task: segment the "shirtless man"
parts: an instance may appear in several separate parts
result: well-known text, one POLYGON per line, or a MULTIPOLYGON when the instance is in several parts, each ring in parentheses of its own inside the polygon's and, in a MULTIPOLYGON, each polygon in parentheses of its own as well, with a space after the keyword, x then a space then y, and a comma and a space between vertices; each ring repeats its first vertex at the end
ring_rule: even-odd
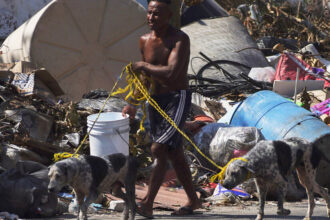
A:
MULTIPOLYGON (((189 37, 183 32, 172 27, 169 23, 171 17, 170 0, 151 0, 148 6, 147 19, 151 32, 144 35, 140 38, 139 44, 142 57, 142 61, 136 62, 131 65, 134 72, 142 72, 151 77, 152 81, 150 88, 152 97, 167 114, 182 128, 188 113, 191 102, 191 92, 187 91, 188 87, 187 70, 189 62, 190 52, 190 46, 189 37)), ((167 161, 170 160, 176 172, 178 178, 183 186, 188 197, 188 203, 172 214, 179 215, 192 214, 193 210, 201 208, 201 203, 193 187, 190 169, 185 159, 182 143, 182 135, 173 127, 151 106, 148 108, 151 127, 151 135, 153 139, 153 143, 151 147, 151 153, 156 162, 150 180, 148 191, 145 197, 137 208, 138 213, 146 217, 152 217, 152 213, 153 203, 161 185, 167 168, 167 161)), ((130 118, 135 118, 136 109, 132 106, 128 105, 122 109, 122 114, 129 114, 130 118)))

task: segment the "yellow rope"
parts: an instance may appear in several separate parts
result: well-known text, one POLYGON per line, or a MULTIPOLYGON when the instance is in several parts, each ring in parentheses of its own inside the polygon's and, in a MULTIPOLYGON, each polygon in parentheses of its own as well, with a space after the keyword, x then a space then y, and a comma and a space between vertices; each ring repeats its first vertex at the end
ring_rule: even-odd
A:
POLYGON ((69 158, 74 157, 78 158, 80 156, 77 154, 73 155, 73 154, 66 152, 61 152, 63 153, 58 153, 54 154, 54 156, 53 160, 56 161, 60 161, 58 160, 69 158))
POLYGON ((71 157, 76 157, 76 159, 79 155, 77 154, 80 149, 86 140, 94 126, 104 108, 107 102, 110 98, 112 96, 116 94, 117 93, 113 93, 113 92, 119 81, 122 77, 125 72, 126 72, 127 66, 122 70, 122 72, 119 78, 115 83, 114 86, 103 104, 103 105, 99 111, 97 116, 95 120, 87 133, 73 154, 67 152, 63 152, 54 154, 54 156, 53 161, 55 162, 59 160, 71 157))
MULTIPOLYGON (((217 181, 218 182, 220 181, 221 186, 223 184, 223 180, 225 176, 225 172, 226 172, 228 166, 233 162, 237 160, 241 160, 245 162, 248 162, 248 160, 244 158, 240 157, 236 158, 234 158, 229 161, 222 169, 219 173, 215 175, 210 178, 210 181, 213 182, 217 181)), ((251 178, 250 177, 250 173, 249 171, 247 179, 251 178)))
POLYGON ((189 137, 181 130, 179 128, 176 124, 159 106, 154 99, 151 98, 148 92, 144 86, 142 84, 136 75, 133 71, 131 67, 131 65, 129 65, 128 68, 129 72, 134 78, 136 83, 137 83, 136 87, 144 96, 148 101, 150 105, 156 109, 176 130, 184 137, 188 140, 190 144, 194 147, 199 154, 200 154, 206 159, 213 165, 217 168, 220 169, 222 169, 222 167, 221 167, 203 153, 189 137))
MULTIPOLYGON (((218 165, 211 159, 204 154, 196 145, 176 124, 159 106, 154 99, 151 98, 147 90, 133 71, 130 63, 123 70, 119 78, 116 82, 110 93, 99 112, 98 115, 90 129, 74 153, 75 154, 70 154, 66 152, 62 153, 54 154, 54 161, 65 158, 75 156, 89 135, 95 123, 98 119, 106 103, 110 97, 119 94, 128 93, 125 98, 126 101, 133 105, 139 106, 142 101, 143 107, 144 114, 145 110, 144 100, 147 100, 151 106, 155 108, 179 133, 188 140, 191 145, 195 148, 195 150, 217 168, 223 170, 218 174, 217 174, 210 179, 215 180, 219 177, 220 179, 223 178, 224 172, 225 169, 218 165), (124 88, 118 88, 116 92, 113 92, 118 82, 122 77, 124 73, 127 73, 126 80, 128 85, 124 88), (132 103, 129 99, 130 97, 137 102, 132 103), (140 94, 135 94, 134 92, 137 88, 140 94)), ((144 118, 145 120, 146 114, 145 113, 140 124, 140 130, 144 132, 143 124, 144 118)), ((228 163, 225 167, 226 167, 230 164, 228 163)))
MULTIPOLYGON (((122 88, 118 88, 116 92, 113 93, 113 95, 128 93, 125 98, 125 99, 129 104, 137 106, 142 105, 143 116, 140 122, 140 131, 144 133, 145 129, 143 126, 146 116, 145 101, 146 99, 144 95, 140 93, 136 94, 135 92, 137 89, 138 81, 142 87, 144 87, 137 76, 136 78, 131 74, 129 74, 131 70, 131 63, 124 68, 124 72, 127 74, 126 77, 127 86, 123 89, 122 88), (134 99, 134 102, 130 101, 134 99)), ((148 81, 150 81, 150 77, 144 76, 148 81)))

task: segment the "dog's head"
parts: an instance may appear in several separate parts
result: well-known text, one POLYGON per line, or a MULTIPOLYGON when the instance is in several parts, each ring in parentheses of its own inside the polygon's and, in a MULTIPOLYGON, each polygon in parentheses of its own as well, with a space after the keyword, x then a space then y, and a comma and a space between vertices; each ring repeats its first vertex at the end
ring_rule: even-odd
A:
POLYGON ((239 160, 237 160, 229 164, 225 173, 225 177, 223 181, 223 186, 228 189, 231 189, 240 184, 249 178, 249 172, 251 172, 252 171, 247 168, 247 162, 239 160))
POLYGON ((48 175, 49 179, 48 190, 51 192, 59 192, 64 186, 68 184, 68 168, 69 170, 68 164, 58 162, 49 167, 48 175))

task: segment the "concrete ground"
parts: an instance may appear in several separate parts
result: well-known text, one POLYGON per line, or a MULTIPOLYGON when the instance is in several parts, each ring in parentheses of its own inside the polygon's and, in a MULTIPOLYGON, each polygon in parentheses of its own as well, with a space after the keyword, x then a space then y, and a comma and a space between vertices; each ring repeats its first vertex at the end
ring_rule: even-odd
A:
MULTIPOLYGON (((188 219, 194 219, 198 220, 207 219, 234 219, 240 220, 255 219, 257 211, 257 201, 253 201, 248 203, 245 207, 239 206, 213 206, 208 210, 203 209, 197 210, 195 215, 176 217, 170 215, 172 211, 160 210, 154 210, 154 218, 159 219, 169 219, 173 220, 188 219)), ((286 219, 299 220, 303 219, 307 210, 307 200, 304 200, 300 202, 285 202, 285 208, 291 209, 291 215, 282 217, 276 215, 276 202, 268 201, 265 207, 265 219, 286 219)), ((323 199, 318 199, 316 202, 316 206, 314 210, 313 219, 318 220, 330 220, 327 216, 326 207, 325 203, 323 199)), ((97 214, 89 214, 89 220, 108 220, 112 219, 117 220, 121 219, 121 213, 115 213, 97 214)), ((77 217, 71 214, 67 214, 55 218, 51 218, 52 220, 69 219, 73 219, 77 217)), ((146 219, 138 215, 136 217, 137 220, 146 219)))

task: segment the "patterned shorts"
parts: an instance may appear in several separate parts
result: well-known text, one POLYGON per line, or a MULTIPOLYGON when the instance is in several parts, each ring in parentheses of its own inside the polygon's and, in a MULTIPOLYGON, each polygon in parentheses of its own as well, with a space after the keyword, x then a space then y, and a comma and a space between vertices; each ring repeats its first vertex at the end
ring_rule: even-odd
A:
MULTIPOLYGON (((172 119, 181 130, 188 115, 191 104, 191 92, 186 90, 180 90, 180 91, 159 95, 153 95, 152 98, 157 102, 161 109, 165 111, 172 119)), ((182 135, 164 118, 160 115, 158 111, 154 109, 150 104, 148 108, 149 114, 150 123, 151 131, 151 136, 154 142, 162 144, 166 144, 168 146, 168 150, 172 150, 182 145, 182 135)))

